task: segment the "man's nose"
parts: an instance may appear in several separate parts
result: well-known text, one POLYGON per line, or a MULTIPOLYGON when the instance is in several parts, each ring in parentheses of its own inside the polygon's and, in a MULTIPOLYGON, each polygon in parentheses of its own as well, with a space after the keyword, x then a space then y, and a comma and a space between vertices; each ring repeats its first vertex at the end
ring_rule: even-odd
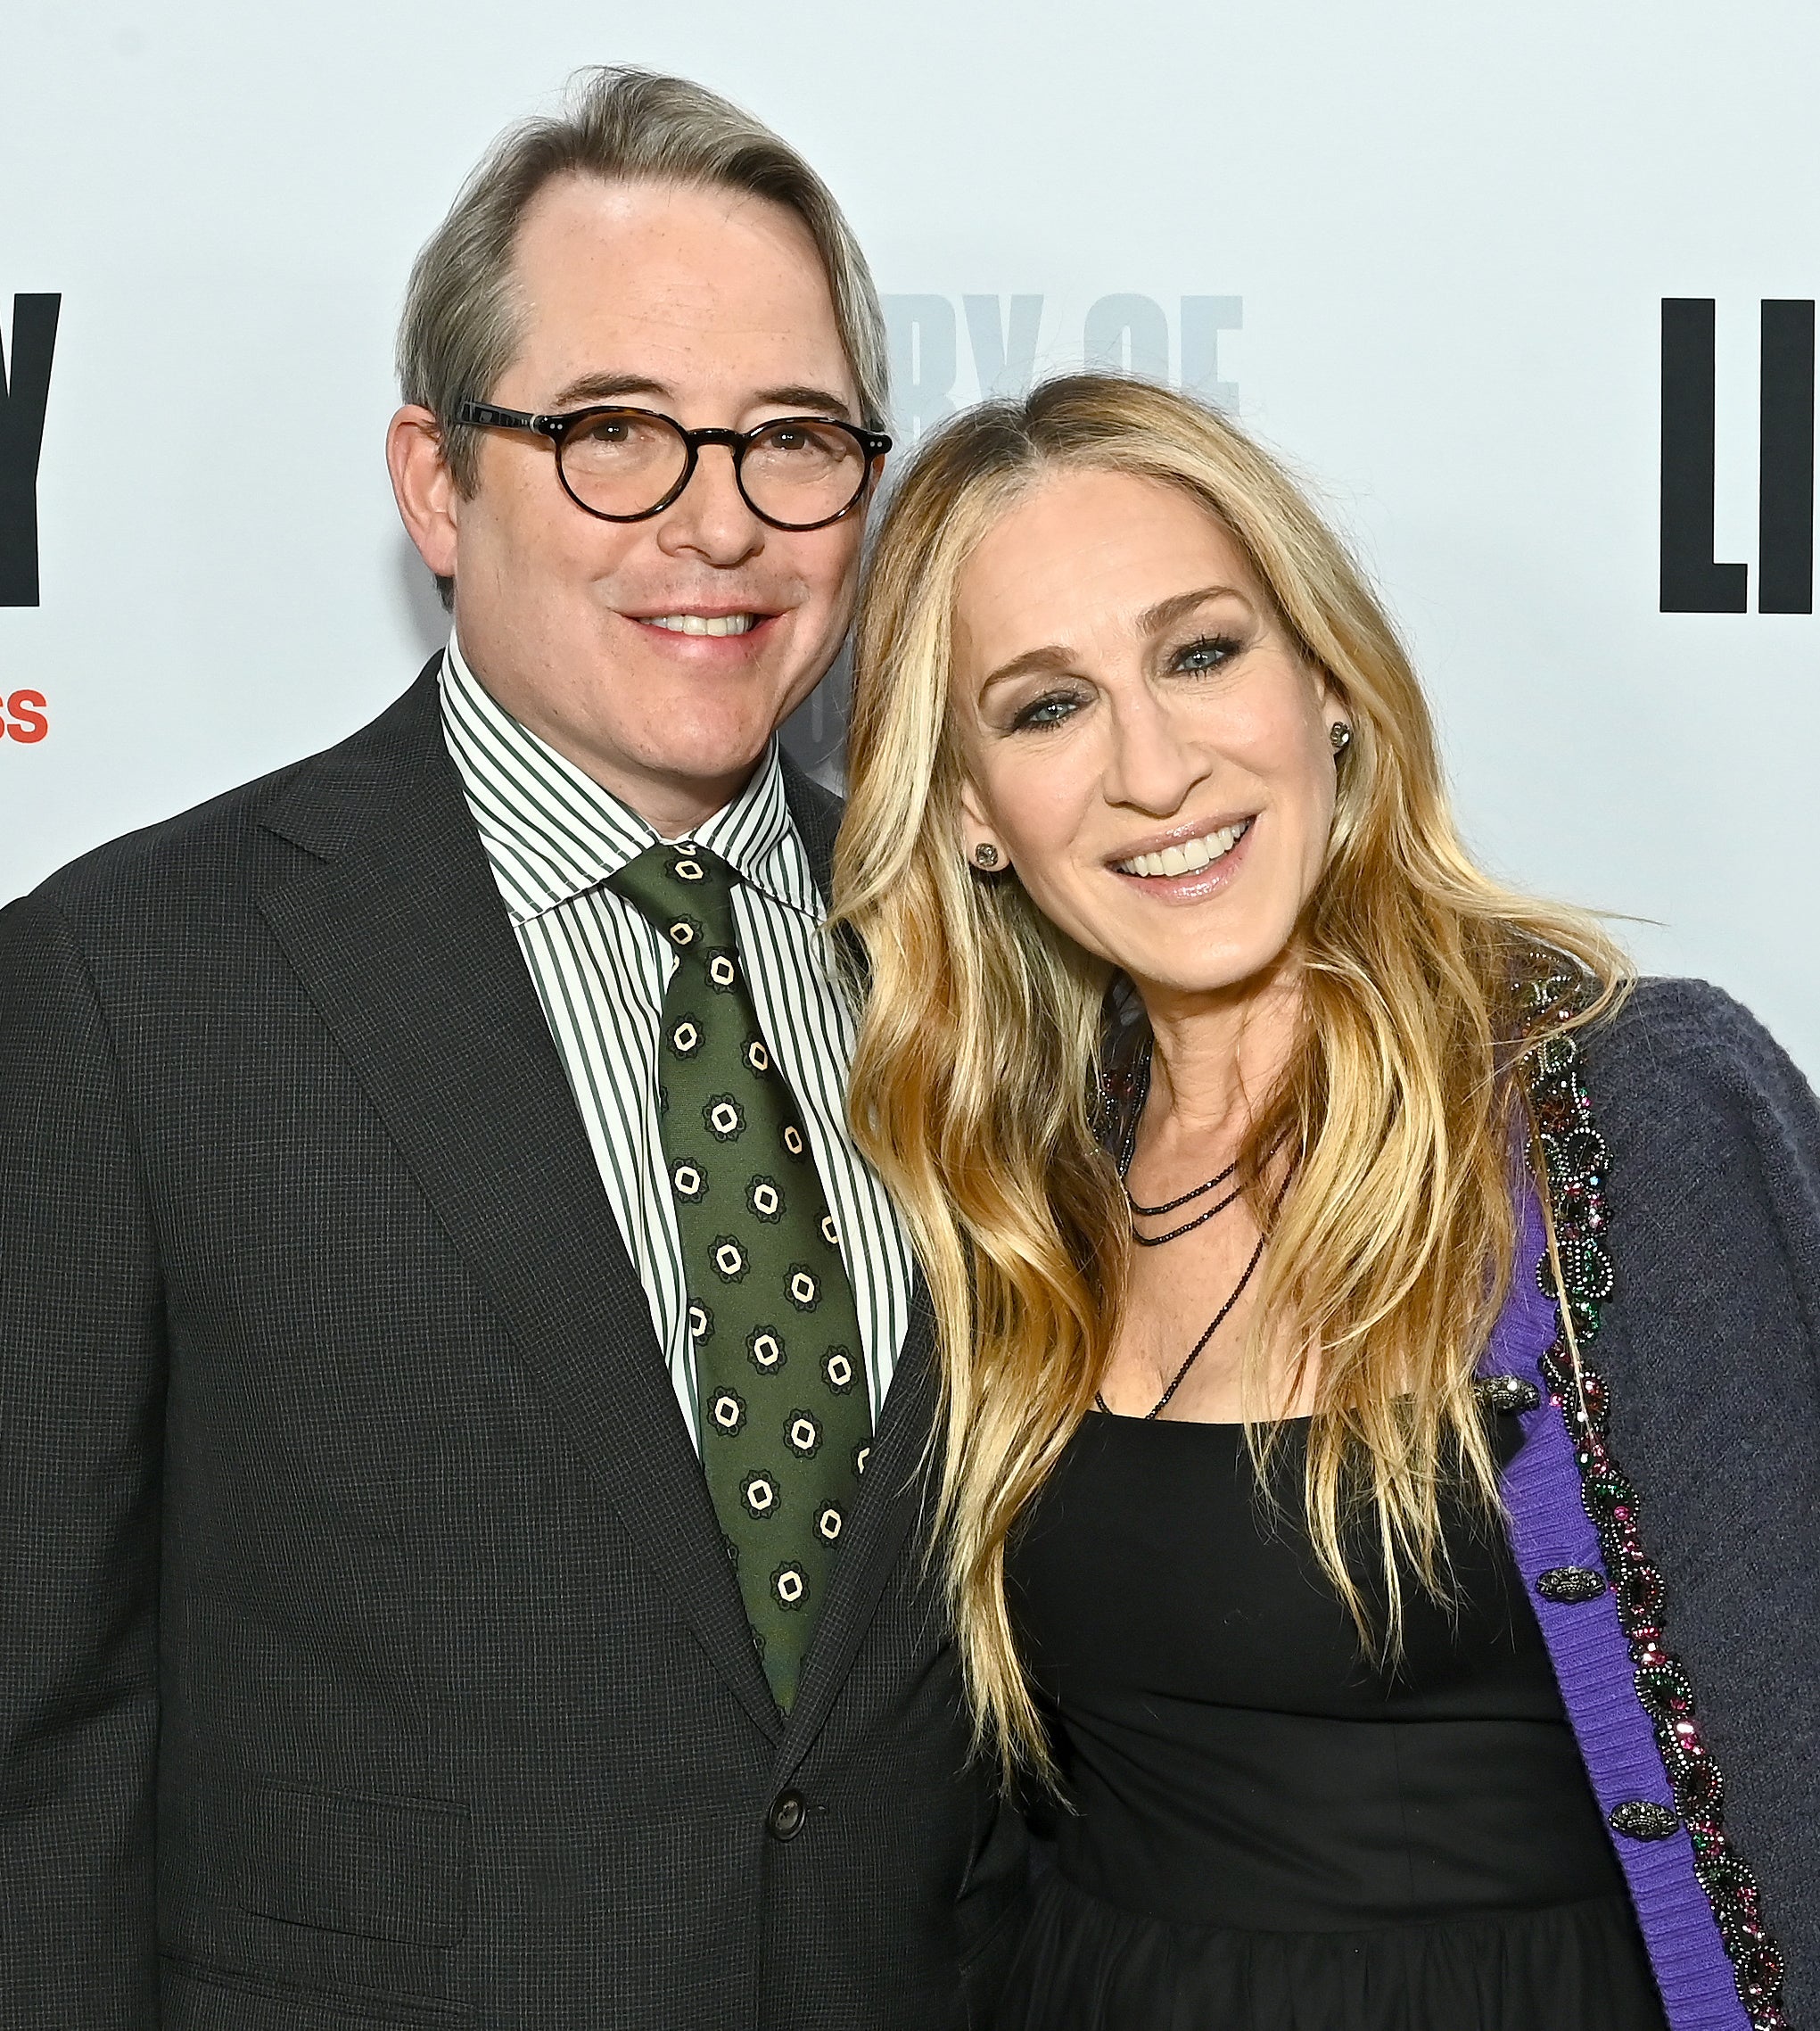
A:
POLYGON ((737 486, 732 447, 711 443, 699 448, 695 469, 681 495, 657 517, 657 542, 666 555, 698 557, 721 568, 729 568, 745 561, 763 547, 767 526, 754 515, 737 486))

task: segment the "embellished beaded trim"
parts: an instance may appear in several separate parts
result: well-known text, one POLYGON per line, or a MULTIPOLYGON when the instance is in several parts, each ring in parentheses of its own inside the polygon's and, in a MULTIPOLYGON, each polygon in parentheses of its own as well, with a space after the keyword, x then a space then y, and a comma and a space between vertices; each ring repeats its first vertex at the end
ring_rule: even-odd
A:
MULTIPOLYGON (((1560 1325, 1541 1366, 1552 1401, 1563 1414, 1579 1471, 1583 1500, 1595 1528, 1635 1668, 1636 1695, 1651 1720, 1680 1820, 1692 1838, 1695 1873, 1714 1914, 1752 2031, 1791 2031, 1783 2006, 1783 1963, 1776 1944, 1761 1921, 1758 1885, 1724 1831, 1722 1778, 1703 1741, 1688 1672, 1663 1641, 1665 1584, 1639 1542, 1637 1494, 1613 1458, 1607 1441, 1610 1390, 1600 1371, 1576 1358, 1560 1325)), ((1582 1355, 1595 1339, 1614 1279, 1605 1244, 1604 1182, 1609 1155, 1579 1072, 1577 1043, 1570 1034, 1548 1037, 1527 1060, 1530 1095, 1540 1140, 1566 1299, 1582 1355)), ((1558 974, 1535 983, 1534 1014, 1560 1020, 1574 1005, 1561 997, 1571 984, 1558 974)), ((1676 1830, 1676 1815, 1657 1805, 1649 1826, 1613 1824, 1634 1838, 1661 1838, 1676 1830)), ((1537 1276, 1544 1295, 1559 1303, 1550 1261, 1544 1254, 1537 1276)))

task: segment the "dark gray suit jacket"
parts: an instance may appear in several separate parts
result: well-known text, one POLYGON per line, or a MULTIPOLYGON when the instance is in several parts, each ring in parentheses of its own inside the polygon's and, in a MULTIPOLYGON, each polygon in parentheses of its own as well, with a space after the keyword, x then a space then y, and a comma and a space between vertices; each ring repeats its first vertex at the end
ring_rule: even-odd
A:
MULTIPOLYGON (((1024 1874, 1022 1833, 968 1758, 960 1688, 917 1519, 935 1384, 921 1309, 885 1407, 873 1463, 793 1713, 779 1717, 756 1661, 696 1456, 560 1064, 442 745, 432 666, 398 706, 344 745, 78 863, 0 914, 0 2019, 8 2031, 338 2031, 399 2025, 520 2031, 939 2031, 980 2021, 1014 1930, 1024 1874)), ((791 808, 825 880, 838 805, 793 771, 791 808)))

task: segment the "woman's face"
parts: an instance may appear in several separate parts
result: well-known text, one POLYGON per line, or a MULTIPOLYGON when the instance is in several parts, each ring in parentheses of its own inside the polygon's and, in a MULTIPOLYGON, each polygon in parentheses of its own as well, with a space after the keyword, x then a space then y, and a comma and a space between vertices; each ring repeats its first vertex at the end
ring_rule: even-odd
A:
POLYGON ((1080 945, 1124 970, 1147 998, 1218 996, 1272 975, 1322 868, 1336 797, 1330 722, 1343 715, 1322 679, 1295 650, 1239 550, 1212 516, 1183 491, 1157 480, 1110 472, 1074 471, 1048 479, 999 521, 968 561, 957 589, 955 701, 966 772, 966 848, 992 842, 1040 908, 1080 945))

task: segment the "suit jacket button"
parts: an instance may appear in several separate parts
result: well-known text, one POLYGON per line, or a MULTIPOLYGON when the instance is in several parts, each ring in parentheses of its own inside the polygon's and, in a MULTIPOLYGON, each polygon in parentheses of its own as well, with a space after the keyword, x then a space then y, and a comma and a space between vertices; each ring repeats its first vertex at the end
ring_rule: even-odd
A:
POLYGON ((794 1789, 786 1789, 772 1803, 767 1820, 768 1830, 774 1838, 781 1842, 790 1841, 800 1832, 806 1817, 806 1806, 802 1796, 794 1789))

